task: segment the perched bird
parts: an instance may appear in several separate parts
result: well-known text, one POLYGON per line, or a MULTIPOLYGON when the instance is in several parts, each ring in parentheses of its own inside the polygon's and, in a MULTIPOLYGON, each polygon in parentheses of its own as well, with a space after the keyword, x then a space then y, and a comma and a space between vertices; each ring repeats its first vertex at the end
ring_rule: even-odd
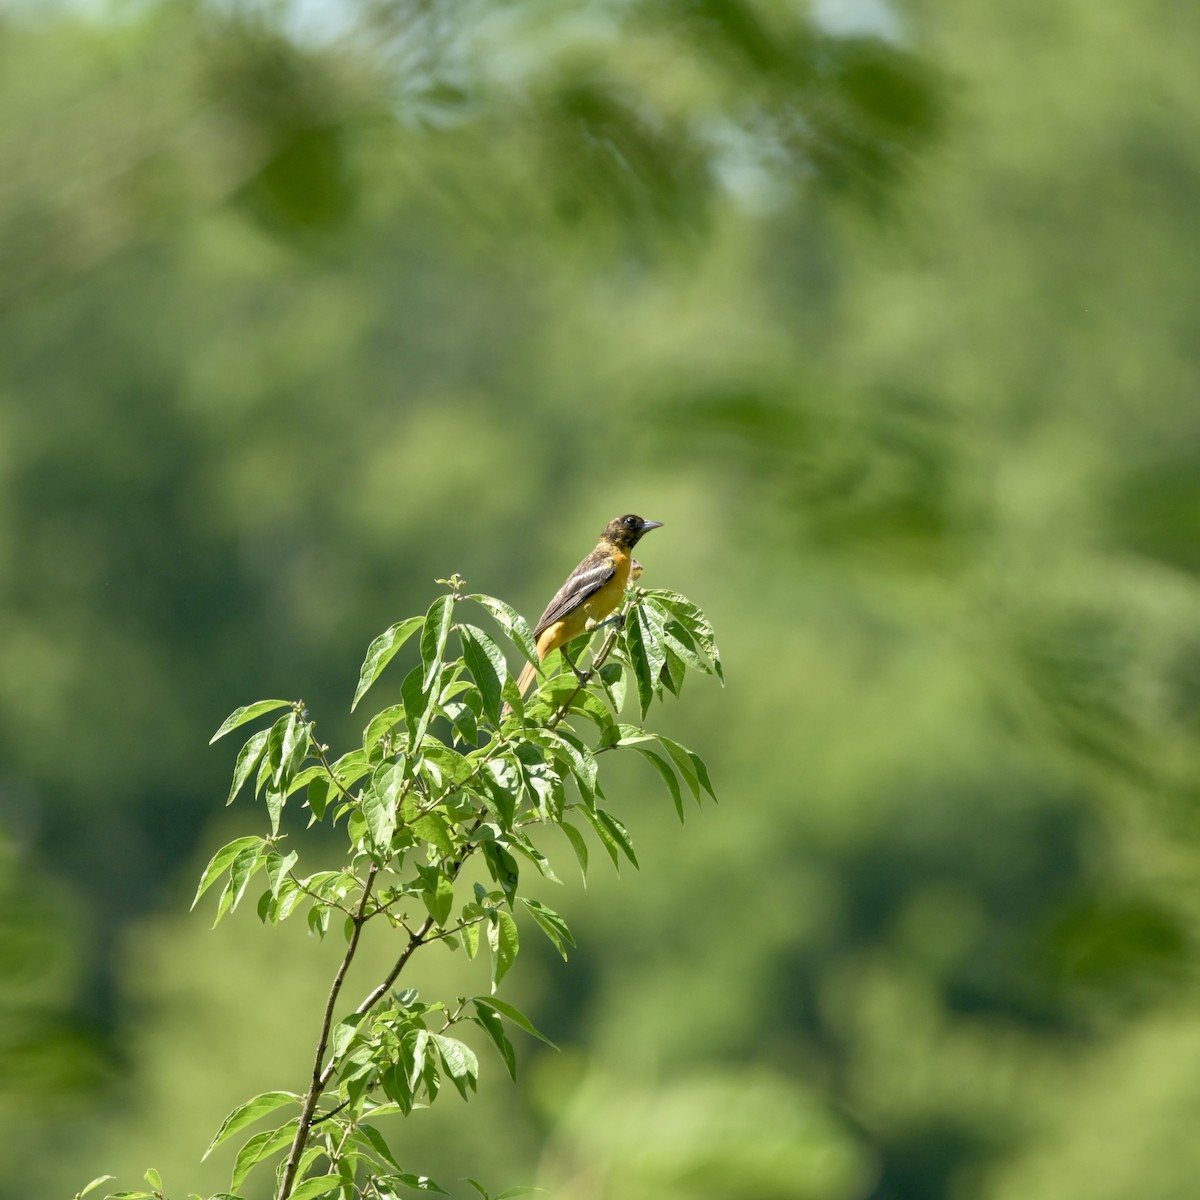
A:
MULTIPOLYGON (((540 664, 553 649, 562 647, 575 638, 593 630, 618 607, 630 580, 641 575, 642 567, 632 556, 632 549, 646 532, 662 526, 663 522, 649 521, 632 513, 609 521, 596 546, 576 567, 549 603, 534 631, 540 664)), ((518 686, 523 696, 536 676, 535 666, 527 664, 519 677, 518 686)))

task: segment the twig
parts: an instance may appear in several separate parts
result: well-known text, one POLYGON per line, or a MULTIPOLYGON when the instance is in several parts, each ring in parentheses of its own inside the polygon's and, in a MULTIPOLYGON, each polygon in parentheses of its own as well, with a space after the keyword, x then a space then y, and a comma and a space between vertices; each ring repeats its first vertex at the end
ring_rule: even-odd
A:
POLYGON ((333 1022, 334 1009, 343 984, 358 947, 373 884, 379 868, 372 863, 363 888, 363 895, 353 922, 353 930, 345 954, 336 974, 326 1002, 315 1056, 311 1082, 305 1097, 298 1125, 280 1183, 278 1200, 286 1200, 291 1193, 300 1160, 307 1143, 317 1102, 324 1088, 322 1066, 333 1022))

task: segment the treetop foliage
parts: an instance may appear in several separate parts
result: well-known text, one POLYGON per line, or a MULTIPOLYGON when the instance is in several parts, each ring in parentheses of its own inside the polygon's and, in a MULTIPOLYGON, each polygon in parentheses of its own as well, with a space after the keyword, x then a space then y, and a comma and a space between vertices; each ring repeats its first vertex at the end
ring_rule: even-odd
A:
MULTIPOLYGON (((532 632, 521 614, 493 596, 466 593, 455 575, 425 613, 393 624, 368 647, 351 707, 356 708, 407 644, 416 639, 420 657, 399 683, 400 698, 367 719, 360 744, 337 756, 316 737, 316 724, 301 701, 265 700, 236 708, 214 734, 213 741, 271 714, 273 722, 248 737, 237 756, 227 804, 253 780, 252 795, 265 805, 268 833, 238 836, 214 852, 200 880, 192 907, 219 882, 216 922, 238 908, 256 876, 266 877, 256 908, 261 921, 276 925, 299 913, 319 938, 335 930, 347 946, 328 997, 307 1091, 269 1091, 230 1111, 204 1156, 262 1118, 288 1109, 287 1120, 246 1140, 234 1161, 229 1195, 238 1192, 254 1167, 286 1151, 278 1169, 277 1200, 392 1196, 407 1190, 442 1192, 433 1180, 402 1168, 375 1121, 431 1105, 447 1081, 465 1101, 478 1087, 479 1061, 474 1049, 456 1034, 474 1025, 516 1082, 518 1061, 507 1027, 547 1041, 520 1010, 496 993, 519 953, 522 926, 540 931, 565 960, 575 942, 566 920, 522 886, 522 868, 557 884, 545 832, 558 829, 586 877, 589 831, 618 869, 622 860, 639 866, 631 834, 606 804, 600 756, 629 749, 650 762, 683 822, 686 794, 697 803, 714 792, 702 759, 675 740, 620 720, 628 697, 643 721, 655 699, 680 693, 688 671, 724 675, 712 625, 701 610, 674 591, 635 589, 583 670, 552 671, 531 696, 521 696, 503 644, 538 663, 532 632), (414 988, 397 986, 414 953, 437 943, 475 959, 486 946, 490 961, 488 991, 451 1000, 422 998, 414 988), (387 975, 348 1013, 339 1004, 342 986, 368 924, 396 935, 399 949, 387 975), (281 824, 289 799, 308 810, 308 824, 341 828, 347 842, 344 863, 313 871, 303 867, 281 824), (470 864, 478 867, 473 883, 463 874, 470 864)), ((114 1193, 125 1200, 153 1200, 161 1186, 149 1174, 154 1191, 114 1193)))

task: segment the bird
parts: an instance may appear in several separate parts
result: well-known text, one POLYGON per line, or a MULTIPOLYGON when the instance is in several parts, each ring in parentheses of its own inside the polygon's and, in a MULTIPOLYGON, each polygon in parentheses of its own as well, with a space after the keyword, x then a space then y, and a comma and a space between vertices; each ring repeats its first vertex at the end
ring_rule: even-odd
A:
MULTIPOLYGON (((634 513, 615 518, 606 525, 596 546, 574 569, 546 607, 534 630, 539 665, 555 649, 594 629, 613 613, 620 603, 629 582, 642 574, 642 564, 632 557, 632 549, 646 532, 663 526, 663 522, 647 520, 634 513)), ((517 681, 520 695, 525 695, 538 670, 532 663, 527 663, 517 681)))

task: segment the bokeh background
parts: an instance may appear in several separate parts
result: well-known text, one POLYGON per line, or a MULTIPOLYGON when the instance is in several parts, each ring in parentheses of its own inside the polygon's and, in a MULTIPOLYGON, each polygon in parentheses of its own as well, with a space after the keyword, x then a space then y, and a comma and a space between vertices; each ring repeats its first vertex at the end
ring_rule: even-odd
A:
MULTIPOLYGON (((186 910, 199 868, 218 841, 258 827, 249 807, 222 808, 233 748, 206 739, 232 706, 267 695, 303 696, 332 742, 356 736, 347 709, 363 648, 387 623, 424 608, 451 571, 533 615, 611 515, 632 509, 667 523, 645 543, 646 584, 684 591, 715 620, 729 685, 697 680, 660 720, 705 755, 722 801, 680 825, 652 779, 632 769, 611 786, 644 868, 617 879, 604 860, 553 896, 580 942, 568 965, 529 937, 509 993, 563 1048, 524 1044, 518 1088, 493 1058, 469 1108, 452 1095, 392 1131, 405 1164, 464 1196, 463 1175, 577 1200, 1177 1200, 1200 1189, 1200 853, 1200 7, 1161 0, 492 0, 84 0, 0 5, 0 1197, 66 1196, 103 1171, 132 1188, 153 1164, 173 1195, 224 1188, 232 1154, 197 1161, 224 1112, 257 1090, 300 1087, 337 946, 186 910)), ((430 958, 414 981, 436 994, 447 968, 430 958)))

